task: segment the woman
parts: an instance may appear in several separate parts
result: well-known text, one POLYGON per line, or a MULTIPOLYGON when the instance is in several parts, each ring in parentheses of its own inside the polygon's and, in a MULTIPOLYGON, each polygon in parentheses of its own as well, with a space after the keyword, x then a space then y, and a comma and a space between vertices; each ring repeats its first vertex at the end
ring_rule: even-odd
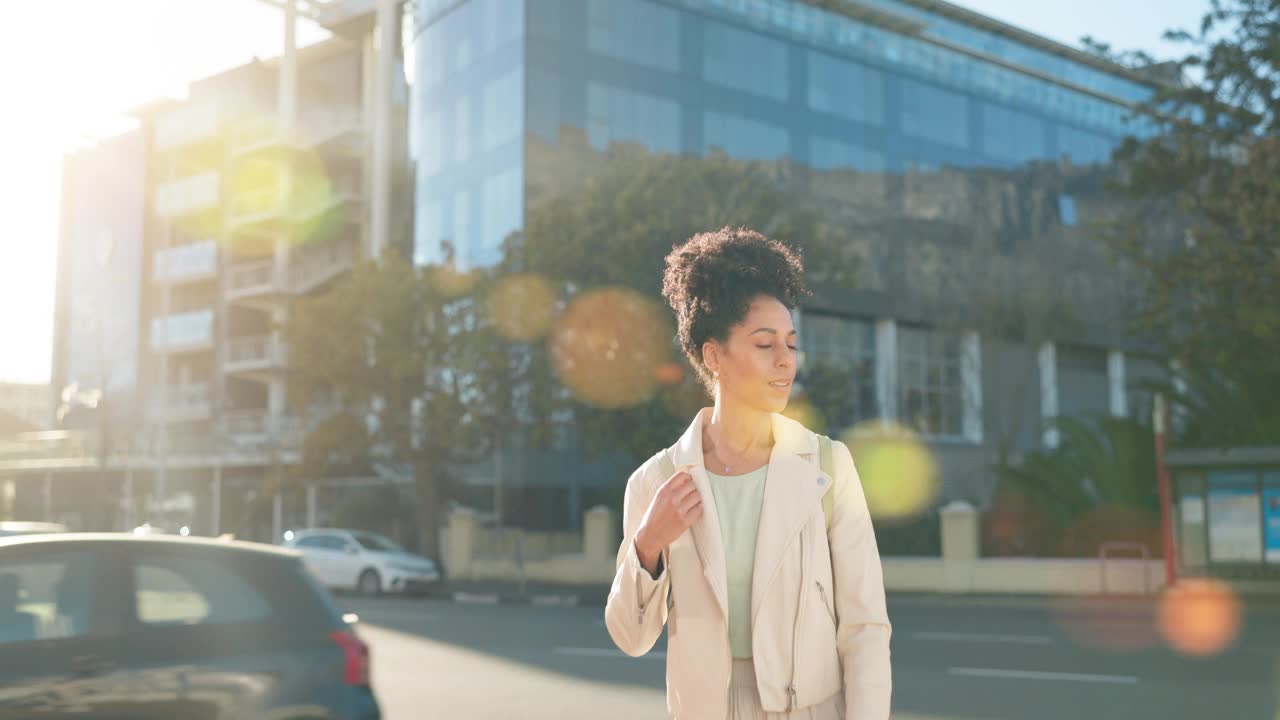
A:
POLYGON ((789 718, 887 720, 891 708, 890 625, 886 611, 881 566, 864 495, 848 448, 831 442, 831 475, 821 469, 819 436, 782 415, 797 368, 797 334, 790 314, 804 290, 802 260, 786 246, 750 230, 727 228, 695 236, 667 256, 663 293, 677 314, 679 342, 715 403, 701 410, 676 444, 645 462, 628 480, 624 504, 624 536, 605 613, 607 628, 618 648, 635 657, 650 651, 666 623, 668 630, 667 679, 669 713, 676 719, 789 718), (833 493, 824 510, 823 495, 833 493))

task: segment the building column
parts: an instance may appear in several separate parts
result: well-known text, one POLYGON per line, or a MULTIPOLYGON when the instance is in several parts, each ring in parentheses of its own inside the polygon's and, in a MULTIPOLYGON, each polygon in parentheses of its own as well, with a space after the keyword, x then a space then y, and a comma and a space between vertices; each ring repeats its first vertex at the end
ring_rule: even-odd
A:
POLYGON ((317 526, 317 486, 313 483, 306 484, 306 527, 313 528, 317 526))
POLYGON ((222 477, 222 469, 220 465, 214 465, 212 477, 210 484, 210 534, 215 537, 221 534, 222 477))
POLYGON ((374 76, 375 80, 373 111, 373 138, 370 198, 370 257, 379 258, 387 243, 389 227, 391 184, 392 86, 398 46, 400 41, 398 31, 399 21, 396 0, 377 0, 376 13, 377 57, 374 76))
POLYGON ((273 497, 273 505, 272 536, 270 542, 273 544, 278 542, 282 538, 283 530, 283 495, 277 491, 273 497))
POLYGON ((1056 346, 1051 340, 1041 344, 1038 351, 1041 419, 1044 424, 1042 435, 1042 443, 1044 447, 1052 449, 1057 447, 1060 439, 1058 429, 1047 425, 1058 417, 1058 389, 1056 367, 1056 346))
POLYGON ((1107 363, 1109 387, 1109 402, 1110 414, 1115 417, 1125 417, 1128 412, 1128 402, 1126 390, 1125 356, 1123 352, 1118 350, 1113 350, 1108 353, 1107 363))
POLYGON ((125 472, 123 492, 124 500, 124 531, 129 532, 136 526, 134 513, 136 500, 135 499, 135 488, 132 461, 126 465, 125 472))
POLYGON ((983 388, 981 372, 982 365, 980 337, 976 331, 967 331, 961 337, 961 356, 962 420, 962 428, 965 439, 977 444, 983 443, 983 388))
POLYGON ((875 343, 876 359, 875 364, 876 396, 880 419, 885 422, 892 422, 897 420, 898 373, 896 320, 883 318, 875 323, 875 343))
POLYGON ((51 472, 46 472, 43 481, 42 491, 43 509, 43 518, 45 522, 53 522, 53 478, 51 472))

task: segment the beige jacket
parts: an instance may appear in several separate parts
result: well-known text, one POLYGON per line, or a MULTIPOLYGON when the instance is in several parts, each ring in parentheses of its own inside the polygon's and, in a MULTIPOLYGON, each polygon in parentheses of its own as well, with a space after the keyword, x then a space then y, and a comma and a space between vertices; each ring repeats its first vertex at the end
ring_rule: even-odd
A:
MULTIPOLYGON (((761 704, 766 711, 781 712, 817 704, 844 690, 847 720, 888 720, 891 692, 890 637, 881 565, 863 490, 847 446, 833 441, 833 468, 841 479, 834 502, 829 544, 821 498, 832 481, 819 467, 817 436, 794 420, 773 415, 774 447, 769 461, 757 539, 752 591, 752 648, 761 704)), ((648 460, 629 477, 624 504, 623 539, 605 612, 606 626, 616 645, 627 654, 640 657, 652 648, 666 623, 668 627, 667 692, 669 713, 676 719, 711 720, 726 717, 732 659, 727 624, 727 585, 723 545, 701 446, 702 428, 712 410, 704 408, 669 453, 676 468, 692 464, 692 476, 703 499, 703 517, 668 547, 659 577, 655 579, 640 565, 633 538, 655 492, 666 479, 659 469, 659 454, 648 460)))

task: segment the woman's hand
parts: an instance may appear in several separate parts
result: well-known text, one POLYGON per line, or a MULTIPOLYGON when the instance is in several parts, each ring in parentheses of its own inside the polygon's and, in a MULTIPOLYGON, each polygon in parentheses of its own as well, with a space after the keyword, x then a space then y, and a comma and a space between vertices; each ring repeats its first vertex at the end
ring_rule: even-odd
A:
POLYGON ((643 567, 653 576, 658 573, 658 563, 663 550, 702 516, 701 496, 688 470, 691 466, 686 465, 665 481, 653 498, 635 535, 635 544, 638 557, 643 567))

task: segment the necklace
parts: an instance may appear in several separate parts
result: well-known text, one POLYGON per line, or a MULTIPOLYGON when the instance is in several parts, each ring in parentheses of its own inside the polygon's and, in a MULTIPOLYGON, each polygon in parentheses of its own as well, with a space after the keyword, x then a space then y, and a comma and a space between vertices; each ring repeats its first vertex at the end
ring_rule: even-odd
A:
MULTIPOLYGON (((704 454, 714 453, 717 459, 724 465, 723 473, 728 474, 732 472, 732 466, 725 462, 725 458, 719 453, 718 446, 708 429, 704 443, 704 454)), ((751 450, 753 445, 749 445, 742 453, 735 453, 741 455, 751 450)))

